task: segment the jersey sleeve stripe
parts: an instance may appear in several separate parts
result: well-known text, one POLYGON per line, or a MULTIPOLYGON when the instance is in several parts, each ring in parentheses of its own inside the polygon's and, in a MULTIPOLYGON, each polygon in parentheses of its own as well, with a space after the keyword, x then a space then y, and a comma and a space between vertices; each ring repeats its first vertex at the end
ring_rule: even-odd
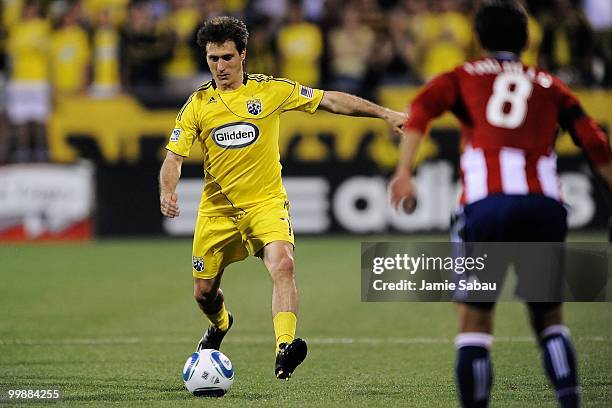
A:
POLYGON ((182 114, 186 108, 191 102, 195 93, 191 95, 187 101, 183 106, 179 112, 176 119, 180 121, 182 117, 182 114))

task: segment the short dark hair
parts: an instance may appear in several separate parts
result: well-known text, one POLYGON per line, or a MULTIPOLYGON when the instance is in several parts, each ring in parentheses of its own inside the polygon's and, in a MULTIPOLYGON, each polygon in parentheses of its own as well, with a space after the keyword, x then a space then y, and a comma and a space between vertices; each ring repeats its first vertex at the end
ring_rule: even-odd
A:
POLYGON ((233 41, 238 52, 241 53, 246 49, 249 34, 246 26, 244 22, 231 16, 221 16, 207 20, 202 27, 198 30, 197 37, 197 44, 206 52, 207 43, 222 44, 228 41, 233 41))
POLYGON ((527 21, 527 13, 521 4, 514 0, 486 0, 479 8, 475 17, 475 28, 482 46, 489 51, 509 51, 518 54, 526 47, 528 34, 527 21))

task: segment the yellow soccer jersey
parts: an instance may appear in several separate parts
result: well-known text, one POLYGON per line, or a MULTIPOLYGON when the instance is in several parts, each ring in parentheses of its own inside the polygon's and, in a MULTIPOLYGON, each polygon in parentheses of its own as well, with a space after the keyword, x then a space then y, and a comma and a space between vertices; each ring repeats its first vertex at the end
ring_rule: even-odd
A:
POLYGON ((90 52, 89 40, 86 32, 80 27, 75 25, 57 30, 53 33, 51 43, 52 67, 52 82, 59 93, 72 93, 80 90, 86 85, 86 68, 89 64, 90 52))
POLYGON ((185 8, 176 11, 169 16, 163 22, 164 27, 174 32, 177 38, 177 41, 174 47, 172 60, 168 62, 165 68, 166 75, 173 78, 185 78, 195 74, 197 70, 197 66, 194 60, 190 46, 191 37, 200 20, 200 15, 197 10, 190 8, 185 8))
POLYGON ((283 28, 278 35, 278 48, 282 57, 281 70, 282 75, 296 79, 302 83, 308 85, 319 84, 320 76, 319 59, 323 51, 323 37, 317 25, 305 22, 300 24, 289 25, 283 28))
POLYGON ((119 86, 119 36, 114 28, 106 27, 97 28, 93 40, 94 55, 94 65, 93 67, 94 75, 93 84, 103 86, 119 86))
POLYGON ((224 215, 229 216, 241 214, 270 199, 286 199, 286 193, 282 184, 280 157, 278 144, 280 114, 286 111, 297 110, 312 113, 317 109, 323 96, 323 91, 305 87, 291 80, 256 74, 249 74, 237 90, 221 92, 213 81, 209 81, 192 94, 177 116, 175 127, 170 136, 170 140, 166 148, 176 154, 187 157, 195 140, 199 142, 203 151, 205 184, 200 207, 200 214, 208 216, 224 215))
POLYGON ((49 50, 50 27, 48 22, 40 18, 36 18, 16 25, 10 31, 7 45, 7 49, 11 62, 11 79, 19 81, 44 81, 48 80, 49 50))

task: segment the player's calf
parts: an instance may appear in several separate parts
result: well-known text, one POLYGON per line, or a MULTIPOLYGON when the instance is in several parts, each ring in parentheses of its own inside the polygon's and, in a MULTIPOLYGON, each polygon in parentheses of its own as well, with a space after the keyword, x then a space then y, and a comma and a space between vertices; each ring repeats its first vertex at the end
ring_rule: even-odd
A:
POLYGON ((486 333, 472 332, 467 333, 461 333, 455 337, 455 345, 457 349, 456 377, 460 400, 462 407, 488 407, 493 378, 492 367, 490 356, 490 349, 492 342, 492 335, 486 333))
POLYGON ((572 344, 567 327, 560 325, 555 325, 545 328, 540 334, 540 345, 542 352, 542 358, 544 367, 547 375, 555 390, 556 397, 561 408, 571 408, 580 406, 580 388, 578 382, 577 368, 575 351, 572 344))

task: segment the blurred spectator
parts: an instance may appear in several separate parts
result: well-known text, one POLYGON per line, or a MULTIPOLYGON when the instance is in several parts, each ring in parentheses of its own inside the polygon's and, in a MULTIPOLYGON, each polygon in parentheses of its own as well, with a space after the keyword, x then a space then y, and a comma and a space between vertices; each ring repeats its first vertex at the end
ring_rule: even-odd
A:
POLYGON ((593 83, 592 65, 593 49, 593 34, 589 24, 582 12, 573 6, 569 0, 555 0, 556 7, 543 18, 544 34, 540 51, 540 63, 543 68, 554 73, 570 86, 583 85, 589 85, 593 83))
POLYGON ((534 66, 538 66, 538 56, 543 34, 542 29, 538 21, 530 14, 528 16, 528 33, 529 33, 527 49, 522 53, 521 59, 525 64, 534 66))
POLYGON ((10 135, 10 131, 8 127, 8 119, 6 116, 6 84, 7 80, 6 71, 6 51, 8 31, 5 12, 6 8, 5 3, 0 1, 0 14, 3 24, 0 25, 0 165, 7 163, 9 159, 10 135))
POLYGON ((21 20, 22 13, 24 4, 24 0, 2 0, 2 23, 6 29, 10 29, 21 20))
POLYGON ((184 97, 190 94, 196 86, 196 81, 198 66, 195 60, 190 42, 193 40, 193 32, 197 29, 200 18, 199 11, 195 8, 192 0, 171 0, 172 7, 170 14, 165 17, 161 23, 163 29, 173 33, 174 37, 174 47, 172 59, 164 66, 164 74, 167 82, 167 86, 170 91, 178 96, 184 97))
POLYGON ((277 42, 280 60, 281 72, 282 76, 291 78, 307 86, 318 86, 320 79, 320 70, 319 61, 323 51, 323 36, 319 27, 304 20, 300 1, 293 1, 289 8, 287 23, 280 31, 278 35, 277 42))
MULTIPOLYGON (((198 10, 200 17, 200 23, 198 27, 202 25, 206 20, 215 16, 221 15, 223 11, 223 0, 196 0, 196 9, 198 10)), ((194 41, 197 47, 200 48, 197 45, 197 41, 194 41)))
POLYGON ((379 6, 377 0, 356 0, 355 6, 360 17, 362 22, 367 25, 375 31, 381 30, 387 28, 387 23, 385 15, 379 6))
POLYGON ((472 29, 468 18, 460 12, 457 2, 450 0, 440 0, 436 5, 434 10, 424 16, 423 24, 419 44, 422 61, 421 76, 424 81, 440 73, 449 70, 465 61, 469 45, 472 38, 472 29))
POLYGON ((83 13, 89 21, 95 24, 102 13, 109 13, 109 16, 105 17, 110 19, 112 25, 116 27, 124 23, 126 16, 127 6, 130 0, 83 0, 83 13))
POLYGON ((333 79, 332 88, 336 90, 357 94, 361 93, 362 88, 367 66, 368 59, 374 40, 374 33, 369 27, 361 23, 359 15, 353 5, 350 4, 343 9, 341 26, 332 30, 329 34, 329 44, 331 51, 331 72, 333 79))
POLYGON ((40 2, 36 0, 29 0, 24 3, 22 21, 10 30, 7 45, 7 50, 9 61, 9 82, 7 86, 7 113, 11 124, 15 126, 15 132, 17 140, 17 146, 15 154, 15 161, 21 162, 33 160, 44 161, 48 160, 48 154, 46 136, 46 123, 50 108, 49 61, 49 51, 50 27, 47 21, 42 18, 42 12, 40 2))
POLYGON ((248 4, 248 0, 223 0, 223 6, 224 12, 230 14, 235 17, 240 18, 244 17, 245 10, 248 4))
POLYGON ((612 1, 606 0, 584 0, 583 5, 585 13, 593 29, 595 38, 596 55, 598 59, 600 67, 596 66, 594 74, 596 82, 607 86, 612 85, 612 1))
POLYGON ((264 73, 276 76, 278 72, 278 68, 276 61, 274 38, 272 30, 271 20, 268 17, 262 16, 254 20, 250 29, 249 49, 246 61, 247 63, 248 72, 257 73, 264 73))
POLYGON ((57 25, 51 36, 51 82, 53 86, 55 97, 60 97, 84 91, 88 83, 90 55, 90 45, 88 35, 79 24, 82 15, 81 3, 77 0, 56 1, 52 4, 51 13, 57 25))
POLYGON ((303 6, 302 8, 305 18, 309 21, 319 24, 323 17, 325 10, 325 4, 327 0, 308 0, 303 2, 303 6))
POLYGON ((105 98, 114 96, 120 91, 119 64, 119 37, 112 19, 112 7, 107 7, 100 10, 95 26, 93 38, 93 78, 92 82, 91 93, 94 97, 101 98, 105 98))
POLYGON ((289 4, 287 0, 252 0, 249 6, 249 12, 253 18, 266 17, 271 21, 271 24, 275 31, 276 31, 287 16, 289 4))
POLYGON ((415 33, 415 25, 417 20, 422 16, 425 9, 422 2, 412 1, 409 9, 404 8, 406 5, 397 7, 388 12, 388 16, 389 22, 388 27, 394 55, 386 72, 387 78, 385 82, 391 83, 404 82, 408 82, 415 83, 419 81, 419 74, 416 70, 417 47, 416 40, 418 37, 415 33))
POLYGON ((326 0, 324 4, 320 21, 318 23, 321 28, 323 32, 327 33, 340 24, 341 18, 340 20, 341 13, 337 12, 344 7, 344 0, 326 0))
POLYGON ((386 72, 390 64, 394 57, 393 45, 388 31, 384 30, 378 30, 375 34, 374 42, 368 60, 367 72, 364 79, 364 83, 362 91, 362 96, 373 101, 377 101, 377 88, 383 81, 386 77, 386 72))
POLYGON ((120 30, 120 50, 122 74, 122 83, 124 87, 144 99, 154 98, 163 82, 162 70, 164 65, 172 56, 173 41, 172 33, 159 27, 153 17, 153 11, 150 4, 147 0, 132 0, 129 5, 127 19, 120 30))

